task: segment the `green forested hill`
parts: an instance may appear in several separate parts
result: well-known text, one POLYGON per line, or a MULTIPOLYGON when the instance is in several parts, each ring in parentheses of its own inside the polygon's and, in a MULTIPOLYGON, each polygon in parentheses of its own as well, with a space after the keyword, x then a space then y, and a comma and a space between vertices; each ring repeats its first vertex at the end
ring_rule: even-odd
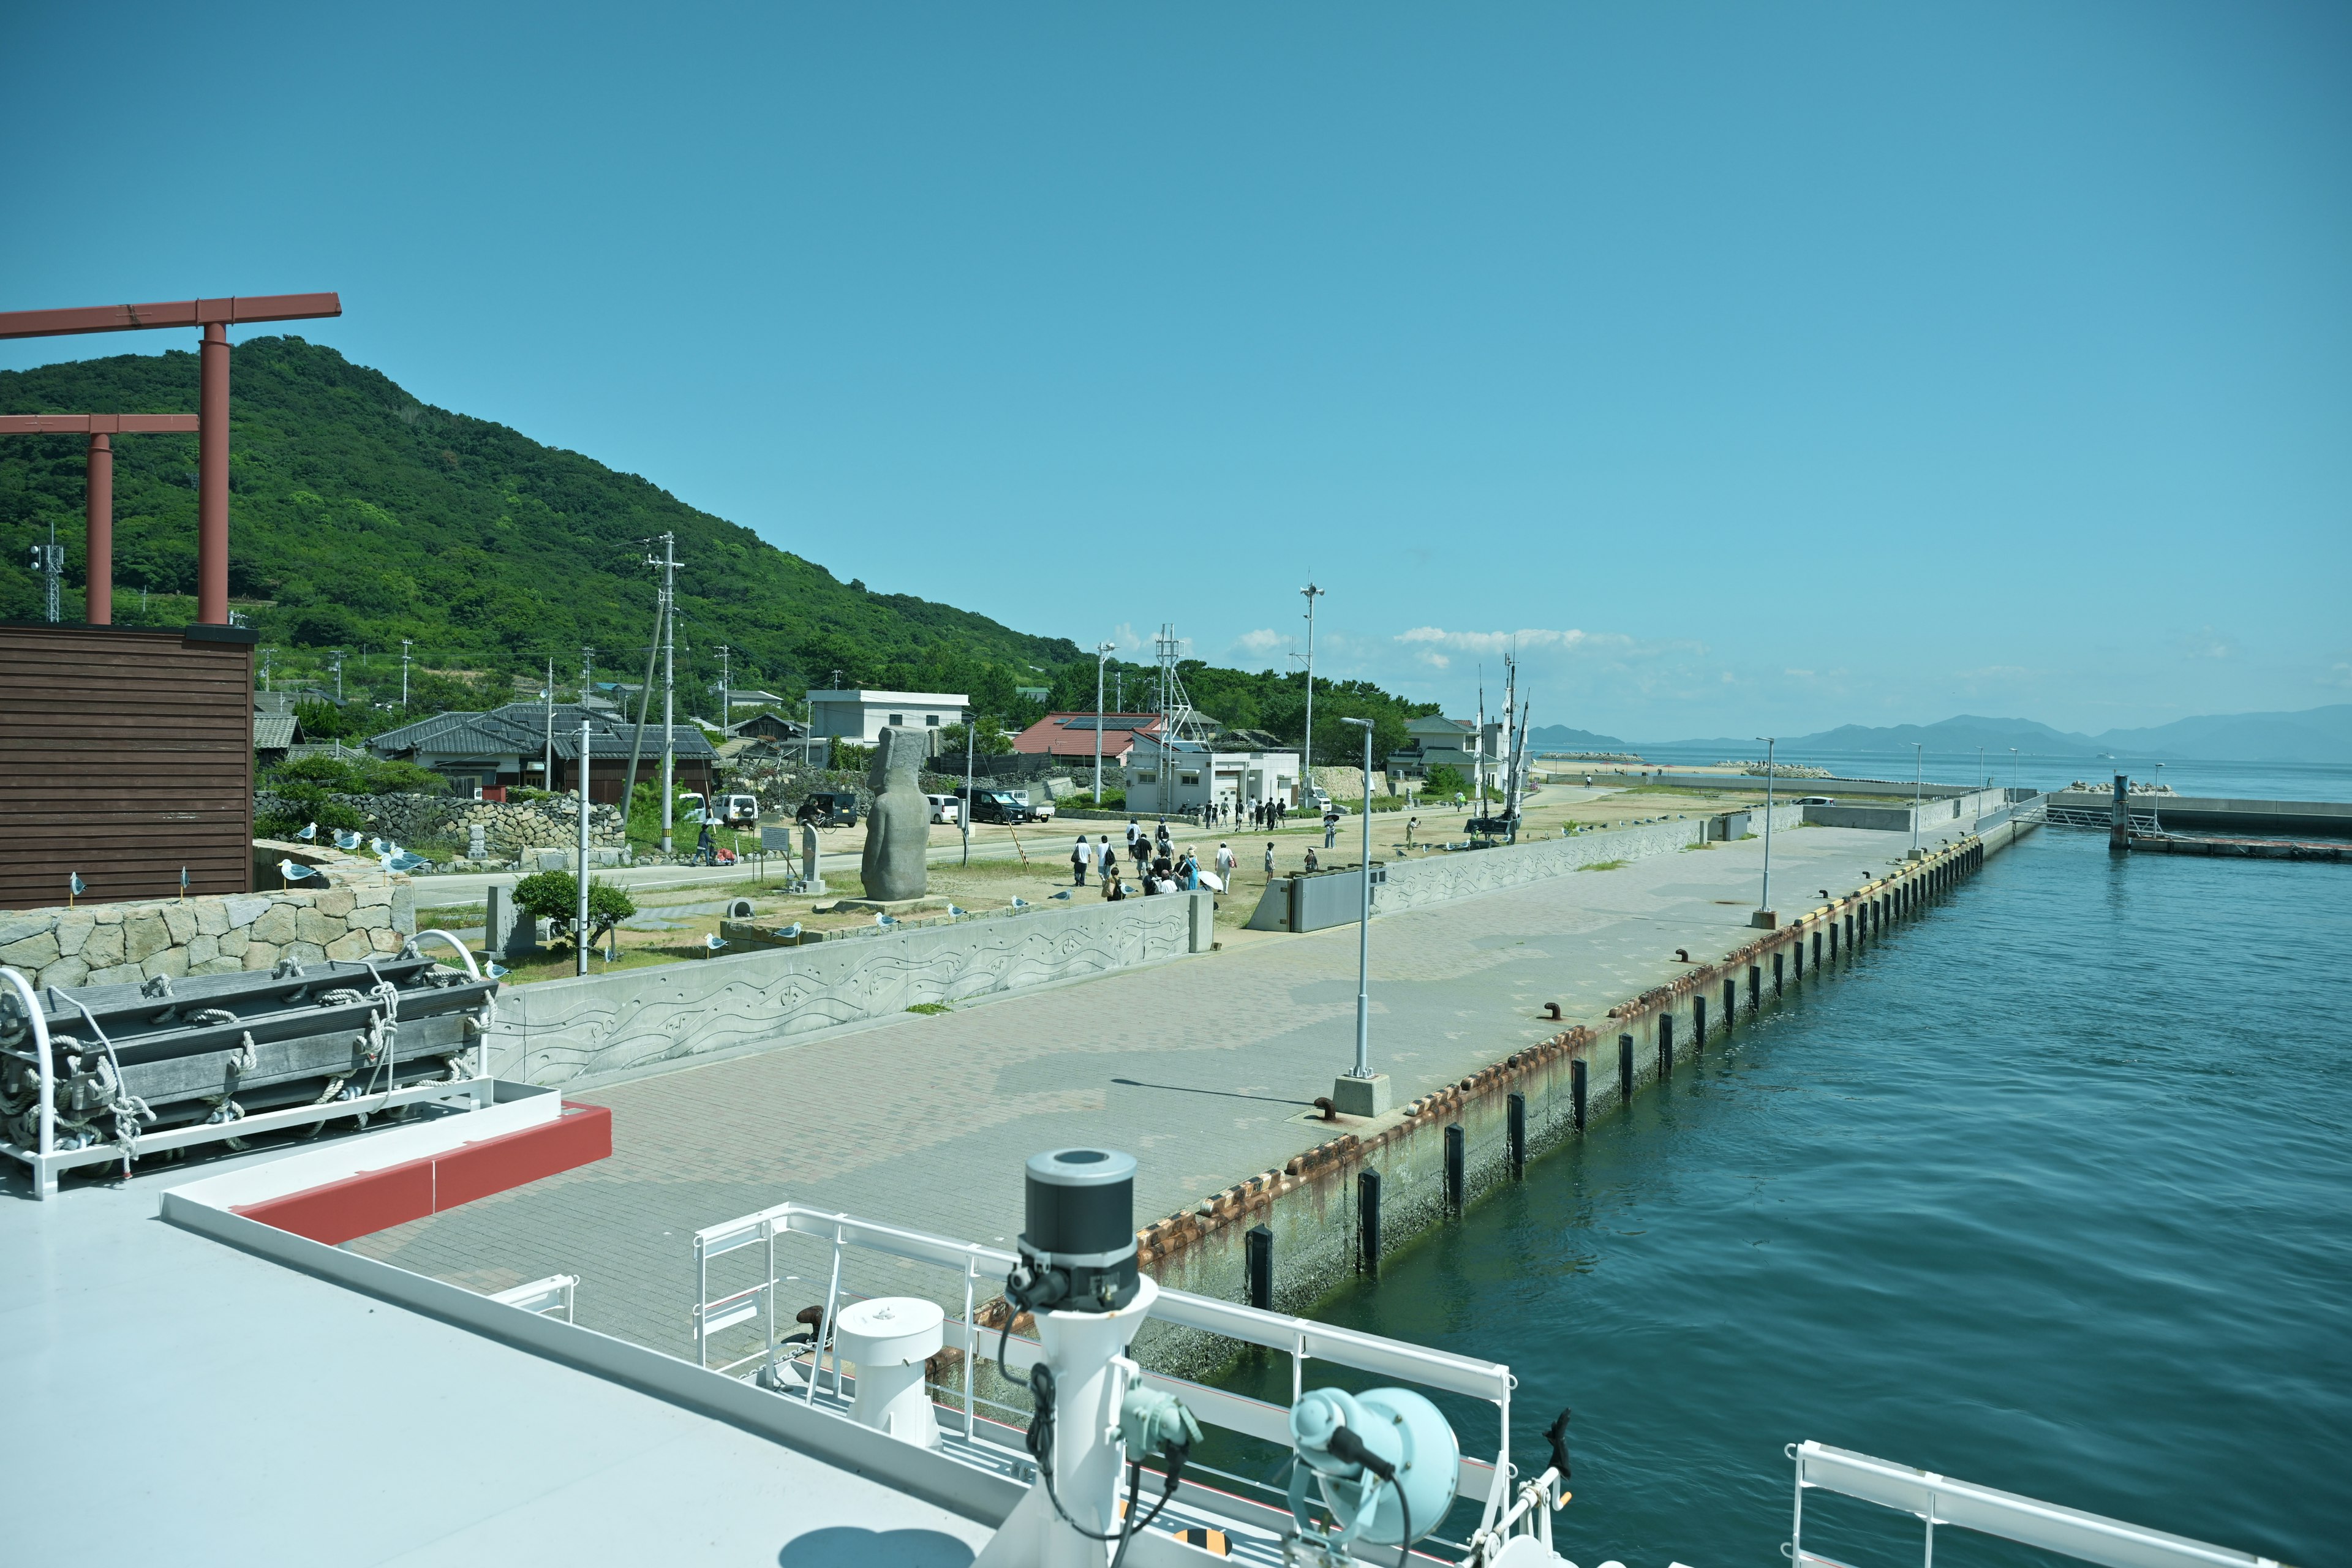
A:
MULTIPOLYGON (((1094 662, 1068 639, 1027 635, 975 614, 907 595, 877 594, 587 457, 542 446, 503 426, 423 405, 385 376, 293 336, 246 341, 235 353, 231 605, 273 646, 279 672, 316 675, 331 647, 346 648, 345 689, 397 697, 399 640, 411 638, 419 669, 472 673, 480 696, 554 659, 561 681, 575 681, 583 644, 596 647, 599 678, 636 679, 655 619, 646 540, 667 531, 678 535, 680 687, 696 710, 709 711, 719 644, 731 647, 736 683, 797 695, 840 674, 847 684, 970 691, 982 710, 1014 722, 1035 710, 1015 699, 1016 686, 1049 686, 1056 705, 1092 705, 1094 662)), ((196 438, 140 435, 116 438, 116 619, 176 626, 194 616, 196 438)), ((84 440, 80 437, 0 437, 0 620, 39 616, 41 584, 26 568, 26 545, 55 532, 68 552, 67 618, 82 615, 84 440)), ((194 411, 197 396, 197 357, 179 352, 89 360, 0 374, 0 413, 194 411)), ((1298 676, 1202 670, 1202 705, 1227 722, 1297 735, 1304 687, 1298 676)), ((1402 718, 1423 710, 1370 687, 1318 683, 1318 749, 1348 742, 1337 717, 1350 710, 1387 719, 1381 750, 1402 741, 1402 718)), ((419 704, 467 700, 444 680, 419 680, 419 704)))

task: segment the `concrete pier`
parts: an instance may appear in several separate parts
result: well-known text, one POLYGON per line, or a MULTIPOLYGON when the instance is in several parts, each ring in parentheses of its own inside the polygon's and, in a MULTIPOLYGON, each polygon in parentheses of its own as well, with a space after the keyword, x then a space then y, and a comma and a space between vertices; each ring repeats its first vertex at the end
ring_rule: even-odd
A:
MULTIPOLYGON (((1602 1115, 1622 1092, 1615 1056, 1621 1034, 1634 1037, 1635 1089, 1658 1066, 1660 1021, 1887 892, 1951 868, 1970 871, 2018 829, 2007 825, 1899 869, 1886 834, 1816 828, 1776 840, 1773 870, 1795 886, 1848 890, 1767 933, 1748 928, 1761 843, 1738 842, 1548 879, 1385 918, 1372 925, 1373 1059, 1410 1101, 1380 1119, 1322 1121, 1311 1102, 1352 1054, 1355 933, 1254 936, 1221 952, 840 1031, 802 1043, 612 1084, 574 1096, 614 1111, 614 1154, 609 1161, 352 1244, 356 1251, 485 1290, 561 1271, 582 1276, 581 1321, 665 1351, 685 1351, 693 1229, 788 1197, 997 1245, 1020 1226, 1022 1160, 1040 1148, 1096 1143, 1129 1149, 1140 1160, 1137 1203, 1149 1268, 1166 1282, 1240 1300, 1248 1287, 1244 1235, 1259 1224, 1272 1230, 1277 1301, 1306 1304, 1359 1265, 1358 1176, 1374 1170, 1383 1180, 1380 1246, 1391 1248, 1446 1215, 1444 1127, 1464 1128, 1466 1199, 1510 1173, 1510 1096, 1521 1100, 1529 1151, 1572 1133, 1576 1114, 1602 1115)), ((922 1288, 920 1281, 847 1279, 859 1289, 922 1288)))

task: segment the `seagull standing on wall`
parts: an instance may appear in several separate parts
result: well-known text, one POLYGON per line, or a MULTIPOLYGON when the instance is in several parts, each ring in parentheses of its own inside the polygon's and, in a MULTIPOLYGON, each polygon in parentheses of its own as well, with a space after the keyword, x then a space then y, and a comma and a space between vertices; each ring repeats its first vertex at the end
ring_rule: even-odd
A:
POLYGON ((311 868, 293 861, 289 858, 281 858, 278 865, 282 879, 288 885, 314 877, 316 873, 311 868))
POLYGON ((315 842, 319 827, 317 821, 312 821, 294 836, 304 842, 315 842))

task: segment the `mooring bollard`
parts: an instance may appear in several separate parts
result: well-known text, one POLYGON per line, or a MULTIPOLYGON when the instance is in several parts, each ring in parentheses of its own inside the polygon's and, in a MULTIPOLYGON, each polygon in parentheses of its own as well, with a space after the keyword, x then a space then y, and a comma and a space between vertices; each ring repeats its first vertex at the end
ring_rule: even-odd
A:
POLYGON ((1570 1065, 1572 1120, 1576 1129, 1580 1134, 1586 1128, 1588 1106, 1588 1064, 1584 1058, 1573 1058, 1570 1065))
POLYGON ((1358 1184, 1359 1219, 1359 1271, 1378 1277, 1381 1246, 1381 1174, 1376 1169, 1367 1168, 1360 1173, 1358 1184))
POLYGON ((1458 1123, 1444 1128, 1444 1183, 1446 1205, 1457 1214, 1462 1210, 1465 1197, 1465 1131, 1458 1123))
POLYGON ((1723 1005, 1724 1024, 1727 1038, 1736 1026, 1737 1008, 1737 987, 1735 979, 1727 978, 1723 984, 1723 1005))
POLYGON ((1773 990, 1776 997, 1784 994, 1784 979, 1785 973, 1784 952, 1776 951, 1773 955, 1773 990))
POLYGON ((1273 1307, 1273 1234, 1268 1226, 1261 1223, 1251 1227, 1245 1234, 1245 1266, 1249 1304, 1259 1310, 1271 1310, 1273 1307))
POLYGON ((1634 1083, 1633 1038, 1630 1034, 1622 1034, 1619 1042, 1619 1079, 1621 1109, 1629 1108, 1634 1083))
POLYGON ((1671 1077, 1673 1069, 1674 1047, 1674 1018, 1671 1013, 1662 1013, 1658 1019, 1658 1072, 1662 1079, 1671 1077))
POLYGON ((1706 1035, 1706 999, 1702 994, 1693 997, 1694 1026, 1693 1030, 1695 1054, 1703 1054, 1706 1035))
POLYGON ((1524 1092, 1514 1090, 1507 1098, 1507 1152, 1511 1173, 1514 1180, 1523 1176, 1527 1155, 1527 1101, 1524 1092))

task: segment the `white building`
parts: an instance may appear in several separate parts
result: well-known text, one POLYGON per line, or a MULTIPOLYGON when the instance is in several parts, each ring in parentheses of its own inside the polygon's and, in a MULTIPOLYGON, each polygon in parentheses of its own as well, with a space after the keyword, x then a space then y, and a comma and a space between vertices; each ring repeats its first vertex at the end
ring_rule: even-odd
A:
MULTIPOLYGON (((1478 727, 1475 722, 1432 715, 1407 723, 1408 745, 1391 754, 1389 770, 1423 777, 1430 766, 1451 765, 1468 777, 1478 762, 1478 727)), ((1486 763, 1490 772, 1501 764, 1507 748, 1504 724, 1498 720, 1488 720, 1485 731, 1486 763)))
POLYGON ((1156 735, 1138 734, 1126 769, 1128 810, 1138 815, 1191 811, 1213 803, 1234 803, 1244 812, 1256 802, 1278 799, 1294 807, 1299 804, 1300 756, 1296 751, 1212 751, 1206 742, 1181 739, 1165 743, 1171 782, 1166 801, 1160 800, 1161 740, 1156 735))
POLYGON ((962 722, 970 702, 966 694, 929 693, 851 689, 810 691, 812 733, 866 744, 875 743, 885 727, 938 730, 962 722))

